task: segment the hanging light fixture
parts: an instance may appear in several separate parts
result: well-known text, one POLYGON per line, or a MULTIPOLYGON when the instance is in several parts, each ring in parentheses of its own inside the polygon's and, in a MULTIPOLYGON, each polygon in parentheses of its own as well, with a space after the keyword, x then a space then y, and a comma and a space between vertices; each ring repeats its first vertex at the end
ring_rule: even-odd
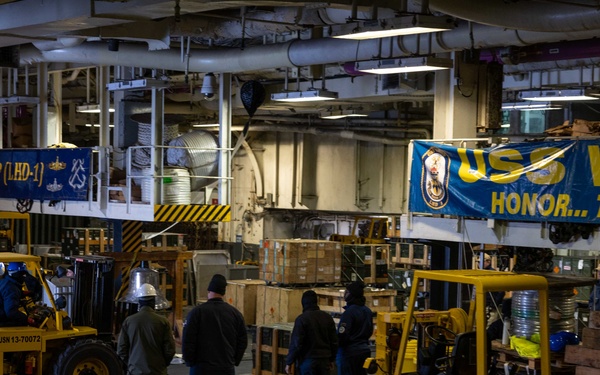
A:
MULTIPOLYGON (((99 104, 88 104, 84 105, 81 105, 76 107, 76 112, 83 113, 99 113, 101 112, 99 104)), ((112 106, 109 108, 109 112, 113 113, 116 110, 112 106)))
MULTIPOLYGON (((288 81, 287 68, 286 70, 285 83, 283 92, 271 94, 271 101, 294 102, 310 102, 331 100, 338 99, 338 92, 330 91, 325 88, 325 77, 323 72, 322 81, 321 80, 322 86, 320 89, 312 87, 304 91, 288 91, 288 81)), ((300 85, 299 78, 298 76, 297 89, 300 85)), ((325 72, 325 66, 322 71, 325 72)))
POLYGON ((322 89, 311 88, 305 91, 291 91, 287 92, 275 93, 271 95, 271 100, 275 101, 292 102, 307 102, 316 101, 333 100, 338 98, 338 93, 322 89))
POLYGON ((415 72, 432 71, 453 68, 453 60, 445 58, 438 58, 431 56, 424 56, 422 57, 413 57, 390 59, 363 61, 355 62, 355 70, 363 72, 377 74, 385 74, 404 73, 415 72))
POLYGON ((323 113, 320 116, 321 119, 339 119, 349 117, 367 117, 368 114, 357 109, 340 109, 336 110, 330 110, 323 113))
POLYGON ((379 38, 435 32, 449 30, 453 28, 452 18, 416 14, 412 15, 386 19, 376 20, 364 20, 352 21, 346 24, 340 25, 331 26, 331 36, 335 38, 361 40, 379 38))
POLYGON ((562 109, 562 106, 554 104, 550 102, 537 102, 527 101, 525 102, 503 103, 501 109, 504 110, 518 110, 525 111, 546 110, 557 110, 562 109))
POLYGON ((596 100, 600 99, 600 91, 596 90, 579 88, 581 89, 553 89, 555 90, 543 89, 523 91, 519 93, 519 98, 524 100, 533 101, 581 101, 596 100))

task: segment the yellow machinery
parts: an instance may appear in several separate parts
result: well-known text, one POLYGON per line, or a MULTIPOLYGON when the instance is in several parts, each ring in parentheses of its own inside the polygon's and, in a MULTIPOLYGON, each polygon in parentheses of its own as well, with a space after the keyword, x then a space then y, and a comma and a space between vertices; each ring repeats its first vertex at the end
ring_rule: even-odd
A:
MULTIPOLYGON (((113 349, 109 344, 97 339, 97 332, 95 328, 80 326, 72 326, 71 321, 66 312, 59 309, 45 280, 40 264, 40 257, 36 256, 5 252, 0 254, 1 271, 11 262, 24 262, 29 273, 43 285, 43 291, 50 302, 49 306, 27 300, 22 301, 22 308, 27 313, 32 326, 16 327, 0 327, 0 358, 4 367, 3 373, 40 375, 44 374, 61 375, 107 375, 122 374, 122 367, 121 362, 113 349)), ((3 271, 1 277, 8 277, 3 271)))
POLYGON ((337 241, 346 244, 381 244, 386 242, 385 237, 388 217, 355 216, 352 231, 350 235, 332 234, 330 238, 331 241, 337 241), (367 221, 369 228, 368 233, 364 236, 356 236, 358 225, 360 221, 367 221))
MULTIPOLYGON (((407 311, 399 313, 379 313, 377 320, 376 351, 377 373, 398 375, 409 372, 416 372, 416 366, 414 362, 417 346, 415 342, 409 342, 409 333, 413 331, 413 324, 433 324, 447 328, 457 333, 473 331, 473 327, 486 327, 485 299, 487 292, 531 290, 538 291, 540 326, 541 370, 543 375, 551 375, 550 369, 548 291, 548 280, 542 276, 483 270, 442 270, 438 271, 420 270, 415 270, 412 285, 418 285, 424 279, 445 282, 467 284, 475 287, 475 301, 471 305, 468 317, 463 309, 451 309, 445 312, 429 311, 415 311, 414 307, 417 300, 417 288, 412 288, 408 303, 407 311), (395 328, 403 328, 397 331, 397 336, 401 336, 397 351, 390 349, 390 329, 395 328)), ((488 351, 486 329, 476 329, 477 363, 477 375, 487 375, 488 351)), ((374 359, 368 359, 365 365, 372 363, 374 359)))
POLYGON ((26 231, 27 254, 31 254, 31 247, 30 249, 31 238, 30 217, 28 213, 8 212, 0 212, 0 222, 4 223, 3 229, 0 229, 0 251, 11 251, 11 247, 15 245, 15 220, 24 220, 24 224, 26 231))
MULTIPOLYGON (((398 354, 396 347, 399 345, 400 335, 404 330, 404 326, 406 317, 406 312, 379 312, 377 316, 376 348, 375 359, 377 363, 378 374, 390 374, 396 366, 396 361, 398 354)), ((465 332, 467 328, 468 318, 466 313, 463 309, 457 308, 446 311, 428 310, 415 312, 413 316, 415 324, 419 325, 419 328, 424 328, 430 325, 441 326, 457 334, 465 332)), ((420 344, 415 340, 410 340, 407 344, 402 369, 402 373, 413 373, 417 371, 417 354, 420 344)))

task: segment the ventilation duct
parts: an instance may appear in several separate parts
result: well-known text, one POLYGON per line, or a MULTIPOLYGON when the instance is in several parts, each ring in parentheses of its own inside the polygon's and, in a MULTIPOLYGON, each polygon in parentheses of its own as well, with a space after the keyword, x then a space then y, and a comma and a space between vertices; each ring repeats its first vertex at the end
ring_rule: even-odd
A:
POLYGON ((573 32, 595 30, 600 29, 600 18, 597 9, 597 2, 589 1, 576 4, 554 2, 550 5, 546 2, 526 1, 487 0, 484 4, 470 0, 429 0, 429 6, 431 10, 444 13, 455 17, 474 22, 503 28, 545 32, 573 32))

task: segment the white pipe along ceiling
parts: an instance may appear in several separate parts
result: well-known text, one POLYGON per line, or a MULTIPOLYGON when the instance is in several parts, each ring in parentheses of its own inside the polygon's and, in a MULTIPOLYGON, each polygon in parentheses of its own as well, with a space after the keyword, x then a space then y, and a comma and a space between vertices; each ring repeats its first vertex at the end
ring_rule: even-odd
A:
MULTIPOLYGON (((258 80, 271 92, 281 91, 286 86, 298 87, 337 86, 341 96, 327 106, 368 106, 373 112, 380 111, 379 119, 396 120, 398 125, 427 120, 427 109, 419 109, 415 102, 433 102, 433 90, 422 75, 415 79, 397 82, 393 95, 380 77, 362 78, 344 68, 345 63, 372 59, 378 56, 385 58, 526 46, 534 44, 575 41, 596 38, 600 29, 597 4, 590 0, 565 1, 489 0, 482 3, 469 0, 389 1, 337 1, 329 3, 293 1, 222 2, 157 0, 120 2, 61 0, 52 3, 36 0, 0 1, 0 47, 19 46, 18 56, 21 66, 43 62, 50 63, 50 70, 71 70, 85 66, 117 66, 164 70, 166 75, 187 75, 184 88, 197 83, 187 83, 187 76, 196 73, 234 73, 236 81, 258 80), (385 18, 424 12, 450 20, 454 26, 452 30, 436 33, 357 41, 328 37, 333 27, 352 19, 385 18)), ((294 117, 289 105, 269 102, 256 115, 294 117)), ((312 105, 295 109, 298 116, 317 115, 325 107, 312 105)), ((211 106, 203 101, 190 109, 211 106)), ((70 100, 70 90, 64 90, 63 99, 70 100)), ((580 62, 563 57, 575 66, 580 62)), ((239 102, 234 113, 241 114, 239 102)), ((568 70, 569 64, 562 63, 560 67, 568 70)), ((77 80, 70 77, 67 81, 74 84, 77 80)), ((528 66, 522 64, 519 73, 528 66)))

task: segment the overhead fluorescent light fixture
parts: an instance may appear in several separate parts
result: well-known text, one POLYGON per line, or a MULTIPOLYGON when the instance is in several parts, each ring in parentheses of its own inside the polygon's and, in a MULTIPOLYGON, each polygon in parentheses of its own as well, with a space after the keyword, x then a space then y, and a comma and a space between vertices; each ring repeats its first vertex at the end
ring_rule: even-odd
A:
MULTIPOLYGON (((94 124, 86 123, 85 126, 88 127, 96 127, 98 128, 102 126, 99 124, 94 124)), ((114 124, 109 124, 110 129, 111 128, 114 128, 114 124)))
POLYGON ((331 36, 335 38, 358 40, 381 38, 405 35, 409 35, 442 31, 446 31, 453 28, 452 19, 447 17, 441 17, 429 15, 411 15, 379 20, 366 20, 352 21, 346 24, 333 26, 331 28, 331 36))
POLYGON ((558 110, 563 108, 562 106, 554 104, 549 102, 525 101, 527 102, 507 103, 502 103, 502 110, 518 110, 525 111, 546 110, 558 110))
POLYGON ((598 90, 582 89, 565 89, 563 90, 540 90, 524 91, 519 94, 520 98, 524 100, 535 101, 581 101, 596 100, 600 99, 600 93, 598 90))
POLYGON ((322 89, 311 89, 304 91, 291 91, 287 92, 275 93, 271 95, 271 100, 275 101, 292 102, 309 102, 316 101, 333 100, 338 98, 338 93, 322 89))
POLYGON ((423 57, 414 57, 391 59, 360 61, 355 63, 355 69, 362 72, 377 74, 389 74, 400 73, 419 72, 440 70, 452 68, 453 66, 453 59, 439 58, 428 56, 423 57))
POLYGON ((218 123, 208 123, 204 124, 192 124, 192 127, 201 128, 211 128, 220 126, 220 124, 218 123))
POLYGON ((347 109, 349 110, 338 110, 328 111, 324 113, 319 117, 322 119, 338 119, 350 117, 366 117, 369 115, 368 114, 361 112, 357 110, 351 110, 347 109))
POLYGON ((127 80, 121 81, 108 83, 106 86, 107 90, 111 91, 128 90, 140 90, 159 89, 163 89, 167 88, 171 85, 168 80, 164 80, 151 78, 146 78, 142 79, 127 80))
MULTIPOLYGON (((100 105, 98 104, 91 104, 87 105, 81 105, 76 107, 76 112, 83 113, 100 113, 100 105)), ((112 113, 116 110, 112 107, 110 107, 108 111, 112 113)))

